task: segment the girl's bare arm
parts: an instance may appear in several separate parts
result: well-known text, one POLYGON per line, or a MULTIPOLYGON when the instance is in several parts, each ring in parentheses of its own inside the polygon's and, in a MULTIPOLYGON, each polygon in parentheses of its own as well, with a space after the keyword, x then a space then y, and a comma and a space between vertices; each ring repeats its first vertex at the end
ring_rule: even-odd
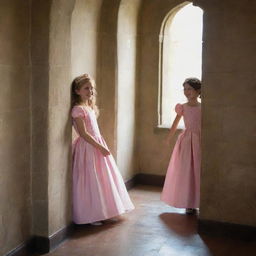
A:
POLYGON ((174 135, 177 128, 179 122, 182 116, 177 114, 176 117, 173 122, 168 135, 167 140, 170 141, 170 140, 173 136, 174 135))

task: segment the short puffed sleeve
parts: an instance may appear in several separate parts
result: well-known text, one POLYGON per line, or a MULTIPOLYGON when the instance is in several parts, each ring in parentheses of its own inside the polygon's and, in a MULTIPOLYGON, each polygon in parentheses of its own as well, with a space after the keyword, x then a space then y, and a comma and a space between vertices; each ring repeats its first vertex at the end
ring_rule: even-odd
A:
POLYGON ((78 106, 74 106, 71 112, 72 119, 73 118, 84 117, 84 112, 82 108, 78 106))
POLYGON ((175 107, 175 111, 178 115, 182 115, 183 113, 183 105, 181 104, 177 104, 175 107))

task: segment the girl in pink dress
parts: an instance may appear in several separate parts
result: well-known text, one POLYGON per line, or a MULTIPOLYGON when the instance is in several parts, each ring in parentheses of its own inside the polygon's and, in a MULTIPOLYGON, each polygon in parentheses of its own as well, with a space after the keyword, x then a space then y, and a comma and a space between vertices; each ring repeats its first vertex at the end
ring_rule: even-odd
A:
POLYGON ((163 189, 161 196, 161 200, 171 206, 179 208, 186 208, 186 214, 195 214, 198 207, 199 209, 200 193, 200 178, 201 156, 201 105, 198 101, 198 97, 200 97, 201 91, 201 81, 195 78, 187 78, 183 84, 184 90, 184 94, 189 102, 182 104, 177 104, 175 108, 177 115, 171 127, 168 137, 168 142, 172 138, 174 134, 181 117, 183 117, 185 125, 185 129, 179 136, 175 145, 167 171, 167 173, 163 189))
POLYGON ((110 152, 105 142, 100 133, 96 119, 98 110, 95 104, 95 100, 93 83, 90 77, 86 73, 73 80, 72 87, 72 109, 71 113, 74 127, 78 136, 73 143, 73 221, 77 224, 85 224, 89 223, 97 225, 100 225, 102 220, 110 219, 133 209, 134 207, 127 192, 125 185, 116 165, 115 161, 110 152))

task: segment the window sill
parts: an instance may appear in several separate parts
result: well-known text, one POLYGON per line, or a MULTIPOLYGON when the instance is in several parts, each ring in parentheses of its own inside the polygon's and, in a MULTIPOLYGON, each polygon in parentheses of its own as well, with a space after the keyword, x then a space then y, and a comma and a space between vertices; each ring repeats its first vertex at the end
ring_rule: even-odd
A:
MULTIPOLYGON (((170 127, 166 126, 160 126, 160 125, 154 128, 154 133, 158 134, 163 133, 168 133, 170 129, 170 127)), ((176 132, 174 133, 179 133, 184 129, 180 128, 177 128, 176 132)))

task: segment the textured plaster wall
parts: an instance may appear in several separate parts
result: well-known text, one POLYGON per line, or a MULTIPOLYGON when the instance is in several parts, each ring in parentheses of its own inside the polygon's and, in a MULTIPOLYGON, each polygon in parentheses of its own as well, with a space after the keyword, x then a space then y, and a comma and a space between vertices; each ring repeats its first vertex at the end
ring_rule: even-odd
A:
POLYGON ((29 18, 30 10, 29 1, 23 1, 7 0, 1 1, 0 16, 0 75, 1 79, 0 108, 0 246, 0 255, 4 255, 12 249, 22 244, 24 240, 28 239, 31 233, 30 218, 31 220, 31 203, 30 148, 30 79, 31 75, 29 46, 30 36, 29 18))
POLYGON ((138 16, 142 0, 123 0, 120 4, 118 16, 118 30, 117 34, 118 44, 118 55, 117 59, 118 65, 118 76, 117 83, 118 81, 117 98, 117 163, 120 170, 126 180, 134 176, 134 172, 137 168, 136 165, 135 150, 137 137, 136 136, 136 107, 137 77, 137 53, 138 38, 137 34, 138 16))
POLYGON ((201 207, 200 218, 204 219, 235 223, 256 226, 256 188, 255 184, 256 176, 256 160, 255 156, 256 136, 256 110, 255 91, 256 35, 256 20, 255 16, 256 6, 256 1, 215 1, 211 3, 207 1, 198 1, 204 10, 204 40, 203 63, 203 81, 204 85, 203 96, 203 126, 202 151, 203 155, 202 164, 201 207))
POLYGON ((48 98, 49 84, 49 25, 50 1, 41 1, 33 0, 31 3, 31 39, 30 43, 31 47, 31 68, 32 72, 31 89, 31 139, 31 159, 32 191, 32 217, 31 221, 32 225, 32 235, 48 236, 48 156, 48 108, 49 96, 48 98))
POLYGON ((137 71, 139 74, 139 83, 138 100, 139 104, 138 113, 139 118, 137 126, 138 130, 137 138, 138 142, 138 172, 161 175, 165 175, 172 150, 175 142, 175 137, 172 141, 172 145, 167 146, 165 140, 168 133, 167 129, 157 128, 158 110, 158 83, 159 61, 159 36, 163 20, 170 11, 180 5, 183 5, 185 1, 169 0, 165 1, 157 0, 144 0, 141 14, 141 18, 139 26, 139 33, 141 38, 139 51, 140 63, 137 71))
POLYGON ((75 6, 74 10, 72 14, 71 28, 72 46, 72 78, 83 73, 89 73, 92 77, 96 79, 97 69, 97 60, 98 42, 99 32, 101 7, 103 0, 77 0, 75 6))
POLYGON ((99 125, 100 125, 101 132, 107 143, 114 157, 116 157, 117 147, 117 77, 117 22, 118 12, 120 0, 110 0, 108 1, 104 0, 101 8, 98 44, 97 69, 97 81, 98 101, 100 109, 99 125))
POLYGON ((49 208, 48 212, 49 220, 49 229, 48 234, 50 235, 56 232, 66 226, 71 222, 71 148, 71 136, 70 109, 70 99, 71 69, 71 17, 74 7, 75 1, 58 0, 52 2, 50 17, 49 60, 49 94, 48 117, 49 126, 48 135, 48 197, 49 208))

